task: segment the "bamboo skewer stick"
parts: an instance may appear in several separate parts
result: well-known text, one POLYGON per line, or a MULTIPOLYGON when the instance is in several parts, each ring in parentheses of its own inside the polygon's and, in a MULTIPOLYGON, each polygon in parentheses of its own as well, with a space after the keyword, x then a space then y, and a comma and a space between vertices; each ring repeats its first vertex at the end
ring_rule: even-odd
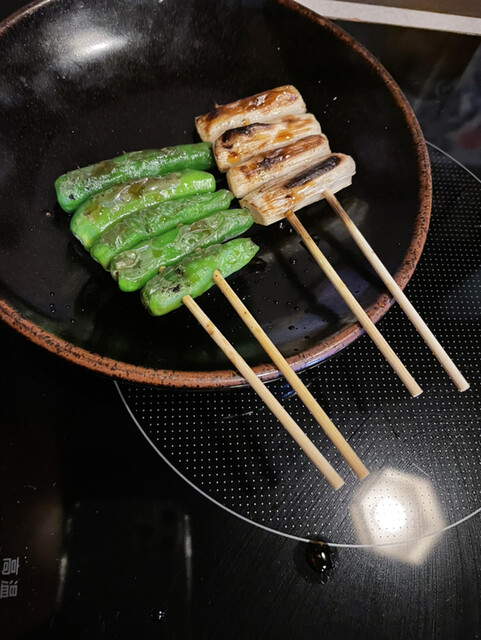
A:
POLYGON ((323 194, 331 207, 340 218, 347 230, 395 299, 445 370, 460 392, 469 389, 469 384, 409 300, 374 251, 337 199, 330 191, 326 190, 323 194))
POLYGON ((299 377, 291 368, 284 357, 273 343, 218 270, 212 275, 214 281, 243 321, 280 371, 330 439, 337 448, 359 478, 361 479, 367 476, 369 472, 357 455, 318 403, 299 377))
POLYGON ((284 408, 256 375, 245 361, 203 311, 191 296, 184 296, 182 302, 189 310, 221 349, 240 373, 256 392, 316 467, 325 477, 334 489, 340 488, 344 483, 342 479, 284 408))
POLYGON ((408 389, 412 396, 419 396, 423 391, 396 354, 384 338, 361 306, 349 290, 307 231, 292 210, 285 213, 286 218, 299 235, 314 258, 363 327, 389 363, 408 389))

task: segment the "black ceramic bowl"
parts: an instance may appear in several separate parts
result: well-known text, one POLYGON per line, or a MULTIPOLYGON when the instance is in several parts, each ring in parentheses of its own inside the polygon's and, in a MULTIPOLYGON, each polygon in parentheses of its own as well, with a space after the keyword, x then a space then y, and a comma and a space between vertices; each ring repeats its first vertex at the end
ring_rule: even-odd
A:
MULTIPOLYGON (((263 0, 45 0, 33 3, 0 25, 0 315, 7 323, 47 349, 91 369, 126 380, 165 386, 207 388, 239 385, 243 382, 185 308, 157 320, 146 313, 137 294, 124 294, 69 233, 69 217, 55 204, 54 179, 68 170, 132 150, 196 141, 194 117, 220 104, 289 82, 297 87, 329 137, 332 149, 353 155, 358 166, 354 184, 338 196, 402 287, 409 280, 423 247, 429 221, 431 189, 428 157, 420 129, 403 95, 381 65, 355 41, 335 25, 292 2, 263 0)), ((296 370, 321 361, 353 341, 361 333, 357 323, 290 228, 282 224, 255 228, 249 233, 260 246, 259 258, 229 280, 296 370)), ((392 302, 324 202, 307 208, 300 217, 375 322, 392 302)), ((276 377, 277 373, 220 293, 213 289, 199 300, 202 306, 264 380, 276 377)))

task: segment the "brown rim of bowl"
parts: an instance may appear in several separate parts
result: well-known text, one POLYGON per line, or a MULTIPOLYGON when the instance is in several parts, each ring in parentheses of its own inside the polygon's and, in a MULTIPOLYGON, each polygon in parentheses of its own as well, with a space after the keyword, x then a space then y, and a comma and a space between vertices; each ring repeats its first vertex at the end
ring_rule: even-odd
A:
MULTIPOLYGON (((182 371, 162 369, 153 369, 122 362, 82 349, 46 331, 21 315, 19 311, 4 301, 0 299, 0 319, 36 344, 69 361, 101 374, 126 382, 181 389, 213 389, 238 387, 248 384, 235 370, 196 371, 182 371)), ((404 115, 417 156, 419 179, 419 209, 413 236, 401 266, 394 277, 401 290, 407 285, 416 267, 425 244, 431 214, 432 188, 430 164, 425 140, 415 115, 406 98, 392 77, 368 50, 340 27, 293 0, 274 0, 280 4, 299 13, 332 33, 351 47, 382 79, 404 115)), ((286 359, 296 372, 321 362, 337 353, 352 342, 364 332, 359 323, 354 322, 314 347, 286 359)), ((55 0, 36 0, 12 15, 0 24, 0 35, 19 20, 55 0)), ((366 310, 372 321, 377 322, 387 311, 395 300, 386 292, 380 296, 373 305, 366 310)), ((265 363, 252 368, 263 381, 273 380, 282 375, 272 363, 265 363)))

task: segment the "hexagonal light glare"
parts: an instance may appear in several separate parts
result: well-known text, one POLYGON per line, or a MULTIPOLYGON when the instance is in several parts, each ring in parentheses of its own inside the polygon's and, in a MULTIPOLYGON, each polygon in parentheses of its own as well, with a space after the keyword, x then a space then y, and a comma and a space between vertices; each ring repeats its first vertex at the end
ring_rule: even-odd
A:
POLYGON ((363 484, 360 490, 356 493, 350 506, 350 512, 357 535, 357 542, 362 545, 372 545, 371 550, 378 554, 412 564, 421 564, 439 539, 439 531, 445 527, 445 521, 432 483, 429 479, 390 468, 378 472, 373 472, 363 484))

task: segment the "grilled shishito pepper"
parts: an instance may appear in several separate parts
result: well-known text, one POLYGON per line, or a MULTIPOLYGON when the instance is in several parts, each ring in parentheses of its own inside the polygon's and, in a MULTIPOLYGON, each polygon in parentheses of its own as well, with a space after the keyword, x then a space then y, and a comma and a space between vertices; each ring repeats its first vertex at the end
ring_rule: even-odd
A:
POLYGON ((107 269, 115 256, 141 243, 149 238, 165 233, 180 224, 188 224, 205 217, 217 211, 227 210, 234 196, 227 190, 220 190, 213 193, 201 194, 162 203, 137 212, 124 218, 107 229, 94 244, 90 250, 91 256, 107 269))
POLYGON ((212 277, 216 268, 225 278, 243 267, 257 254, 258 248, 249 238, 238 238, 223 244, 216 244, 189 255, 180 262, 165 269, 146 284, 142 290, 141 297, 144 304, 151 314, 155 316, 163 315, 181 306, 183 297, 187 295, 194 297, 200 296, 214 284, 212 277))
POLYGON ((247 210, 239 209, 233 209, 216 213, 194 223, 173 229, 144 243, 117 255, 112 262, 111 269, 111 274, 118 282, 120 289, 124 291, 133 291, 139 289, 155 276, 161 266, 166 267, 176 263, 197 249, 216 244, 235 237, 245 232, 253 223, 253 218, 247 210))
POLYGON ((180 198, 200 193, 214 192, 216 186, 214 177, 210 174, 202 171, 188 169, 184 171, 171 173, 166 176, 136 179, 110 188, 91 197, 80 206, 72 217, 70 227, 73 234, 81 241, 85 248, 90 249, 93 244, 108 227, 130 214, 161 202, 180 198))
POLYGON ((173 146, 159 149, 137 151, 124 154, 118 157, 77 169, 62 175, 56 180, 55 185, 59 204, 67 212, 72 212, 89 197, 114 185, 134 179, 158 176, 190 168, 201 170, 208 169, 214 166, 214 162, 211 145, 204 142, 202 143, 173 146))

